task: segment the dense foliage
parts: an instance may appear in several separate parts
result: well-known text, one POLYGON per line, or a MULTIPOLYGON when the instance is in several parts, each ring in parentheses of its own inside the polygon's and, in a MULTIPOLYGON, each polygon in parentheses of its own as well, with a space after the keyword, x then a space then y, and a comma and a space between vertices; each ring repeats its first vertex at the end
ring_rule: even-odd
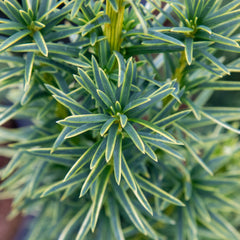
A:
POLYGON ((225 91, 240 91, 240 83, 226 76, 240 71, 239 47, 240 1, 206 0, 165 1, 115 0, 100 1, 90 0, 22 0, 21 4, 16 0, 0 0, 0 9, 3 16, 0 20, 0 102, 0 125, 14 118, 20 125, 14 129, 0 128, 1 155, 12 158, 7 167, 1 170, 1 177, 4 181, 1 185, 1 198, 14 197, 12 218, 20 212, 35 216, 29 224, 26 239, 34 240, 103 239, 170 239, 209 240, 213 239, 240 240, 240 203, 239 125, 240 115, 239 103, 226 99, 230 106, 213 106, 208 100, 214 98, 215 91, 219 91, 223 99, 225 91))

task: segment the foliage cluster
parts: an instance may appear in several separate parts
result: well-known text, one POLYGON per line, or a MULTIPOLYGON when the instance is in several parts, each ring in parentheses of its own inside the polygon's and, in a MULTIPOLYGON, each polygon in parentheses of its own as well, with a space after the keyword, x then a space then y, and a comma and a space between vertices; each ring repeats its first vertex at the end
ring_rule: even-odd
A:
POLYGON ((21 4, 16 0, 0 0, 0 9, 3 16, 0 20, 0 102, 0 125, 12 119, 24 121, 25 125, 14 129, 0 128, 1 155, 12 158, 7 167, 1 170, 1 177, 4 181, 1 185, 1 198, 14 197, 12 218, 20 212, 33 216, 26 239, 34 240, 103 239, 144 239, 211 240, 218 239, 239 240, 240 204, 239 135, 240 106, 210 106, 209 101, 216 91, 240 91, 240 83, 226 76, 240 71, 239 47, 240 1, 206 0, 164 1, 150 0, 144 1, 136 0, 22 0, 21 4))

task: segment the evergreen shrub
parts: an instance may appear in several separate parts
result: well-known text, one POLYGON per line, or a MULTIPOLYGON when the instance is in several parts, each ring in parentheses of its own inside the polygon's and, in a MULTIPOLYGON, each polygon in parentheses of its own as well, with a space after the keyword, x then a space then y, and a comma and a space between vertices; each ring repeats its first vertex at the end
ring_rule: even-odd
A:
POLYGON ((0 39, 0 101, 0 133, 1 155, 11 157, 11 161, 1 172, 1 198, 13 198, 11 218, 20 213, 34 217, 28 222, 27 240, 69 240, 73 239, 102 240, 174 239, 179 240, 240 240, 240 234, 240 153, 239 132, 240 109, 239 101, 233 101, 240 88, 240 82, 231 78, 240 71, 239 44, 240 0, 161 0, 95 0, 0 0, 0 39), (19 124, 18 128, 8 129, 2 125, 12 119, 19 124), (216 93, 220 94, 223 104, 218 105, 214 99, 216 93), (230 95, 225 95, 227 91, 232 91, 230 95))

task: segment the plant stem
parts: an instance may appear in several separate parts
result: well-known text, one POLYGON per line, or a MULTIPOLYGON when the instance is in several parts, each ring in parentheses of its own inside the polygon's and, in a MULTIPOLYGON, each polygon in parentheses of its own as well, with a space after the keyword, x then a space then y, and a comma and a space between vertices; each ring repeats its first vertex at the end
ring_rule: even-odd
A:
POLYGON ((181 81, 184 73, 184 70, 186 66, 186 60, 184 52, 181 53, 181 54, 179 67, 176 69, 173 75, 173 79, 177 79, 177 82, 180 84, 181 81))
MULTIPOLYGON (((176 69, 172 77, 173 81, 175 78, 180 85, 181 87, 181 81, 183 77, 184 73, 184 70, 186 66, 186 60, 184 52, 181 53, 181 54, 179 67, 177 68, 176 69)), ((163 106, 165 106, 174 98, 171 96, 166 97, 163 101, 163 106)))
POLYGON ((116 12, 112 7, 109 0, 107 0, 106 5, 106 13, 109 17, 111 21, 111 23, 107 23, 105 24, 104 33, 107 38, 110 45, 111 51, 118 51, 120 50, 120 46, 122 41, 121 37, 124 14, 124 11, 125 7, 123 4, 124 0, 117 0, 118 7, 118 11, 116 12))

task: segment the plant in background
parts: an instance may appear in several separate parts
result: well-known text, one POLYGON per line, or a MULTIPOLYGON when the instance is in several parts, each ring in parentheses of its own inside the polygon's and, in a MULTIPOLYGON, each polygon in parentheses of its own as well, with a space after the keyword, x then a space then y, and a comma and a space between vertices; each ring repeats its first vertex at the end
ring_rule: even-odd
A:
MULTIPOLYGON (((225 76, 240 71, 239 47, 240 1, 206 0, 165 1, 115 0, 100 1, 88 0, 45 0, 27 1, 5 0, 0 2, 0 10, 4 16, 0 20, 0 57, 1 69, 0 76, 1 106, 0 123, 4 124, 10 119, 26 121, 25 125, 14 129, 0 128, 1 155, 13 157, 7 167, 1 170, 1 177, 4 181, 1 185, 1 196, 14 198, 11 218, 21 212, 35 217, 28 225, 27 239, 61 239, 178 239, 207 239, 239 239, 240 201, 239 129, 240 111, 239 106, 215 106, 213 102, 215 91, 240 91, 240 83, 225 76)), ((232 99, 225 99, 231 104, 232 99)))

